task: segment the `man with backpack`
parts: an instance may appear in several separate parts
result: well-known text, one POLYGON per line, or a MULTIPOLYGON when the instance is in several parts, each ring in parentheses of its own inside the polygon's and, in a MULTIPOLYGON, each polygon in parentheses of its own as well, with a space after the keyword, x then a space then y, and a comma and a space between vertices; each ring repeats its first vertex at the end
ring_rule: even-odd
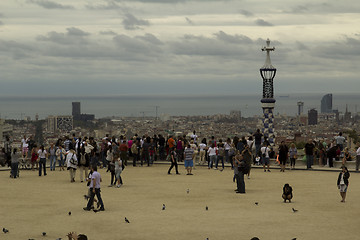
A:
POLYGON ((270 172, 269 166, 270 162, 269 151, 270 153, 270 148, 269 148, 267 143, 265 142, 264 141, 263 146, 261 149, 261 157, 264 170, 265 173, 266 171, 265 166, 267 166, 267 171, 270 172))

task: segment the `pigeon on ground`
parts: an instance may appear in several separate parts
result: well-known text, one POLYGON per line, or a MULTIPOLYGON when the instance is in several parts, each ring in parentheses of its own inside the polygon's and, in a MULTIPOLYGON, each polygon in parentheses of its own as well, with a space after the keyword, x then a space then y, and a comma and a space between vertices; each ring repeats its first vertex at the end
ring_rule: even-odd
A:
POLYGON ((130 223, 130 222, 125 216, 125 221, 126 223, 130 223))
POLYGON ((188 195, 190 191, 188 188, 187 191, 188 195))
POLYGON ((292 209, 292 210, 295 214, 297 211, 299 210, 297 210, 293 208, 292 209))
POLYGON ((9 231, 8 229, 4 228, 3 227, 3 232, 6 233, 10 232, 9 231))
POLYGON ((260 203, 256 202, 255 201, 255 205, 258 205, 260 203))
POLYGON ((71 215, 71 211, 69 211, 68 213, 69 217, 71 215))
POLYGON ((163 204, 162 209, 163 210, 165 210, 166 206, 165 208, 165 204, 163 204))
POLYGON ((207 205, 205 209, 206 209, 207 212, 208 210, 208 206, 207 205))
POLYGON ((46 236, 46 232, 43 232, 42 235, 45 236, 46 236))

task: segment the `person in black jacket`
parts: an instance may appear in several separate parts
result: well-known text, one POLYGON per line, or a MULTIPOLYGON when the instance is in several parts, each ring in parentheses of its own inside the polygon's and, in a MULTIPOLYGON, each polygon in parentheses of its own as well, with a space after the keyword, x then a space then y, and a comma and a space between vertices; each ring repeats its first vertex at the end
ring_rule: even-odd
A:
POLYGON ((339 174, 337 182, 338 187, 340 191, 340 194, 342 198, 341 202, 345 202, 346 194, 349 183, 348 178, 349 180, 350 174, 346 166, 341 166, 342 170, 339 174))

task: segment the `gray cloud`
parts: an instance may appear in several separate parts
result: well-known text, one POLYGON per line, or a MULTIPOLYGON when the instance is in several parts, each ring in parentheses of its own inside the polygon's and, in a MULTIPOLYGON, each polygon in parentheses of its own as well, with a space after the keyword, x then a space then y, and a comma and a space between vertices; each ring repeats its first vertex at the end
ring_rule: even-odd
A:
POLYGON ((262 19, 257 19, 255 22, 256 25, 261 26, 274 26, 272 24, 262 19))
MULTIPOLYGON (((351 58, 355 58, 353 59, 357 60, 359 55, 360 55, 360 37, 356 35, 353 36, 355 37, 344 36, 344 40, 340 42, 332 42, 323 44, 318 46, 313 49, 312 48, 311 54, 312 56, 321 57, 327 59, 332 59, 337 60, 341 59, 344 60, 348 60, 351 58)), ((352 61, 349 61, 349 65, 351 65, 350 62, 352 61)))
POLYGON ((4 25, 4 24, 0 19, 0 25, 4 25))
POLYGON ((156 45, 163 45, 164 43, 157 38, 157 37, 152 34, 148 34, 148 33, 143 36, 136 36, 137 39, 141 39, 142 40, 150 43, 156 45))
POLYGON ((29 0, 26 2, 35 4, 47 9, 74 9, 74 7, 70 5, 66 5, 60 4, 56 2, 47 0, 29 0))
POLYGON ((54 31, 47 33, 47 36, 38 36, 36 39, 39 41, 47 41, 56 43, 61 44, 85 44, 89 42, 83 37, 89 36, 90 34, 81 30, 81 29, 73 27, 70 28, 67 28, 67 32, 65 33, 59 33, 54 31))
POLYGON ((186 17, 185 18, 186 22, 191 25, 194 25, 194 23, 190 18, 186 17))
POLYGON ((92 10, 110 10, 121 9, 125 9, 123 8, 125 7, 121 6, 115 2, 110 0, 103 4, 99 4, 93 5, 95 4, 89 4, 85 5, 86 8, 92 10))
POLYGON ((255 15, 251 12, 243 9, 241 9, 240 8, 239 13, 245 16, 249 17, 255 15))
POLYGON ((129 13, 127 13, 124 18, 122 22, 123 25, 125 29, 130 30, 140 29, 140 26, 148 26, 150 25, 149 21, 141 19, 136 18, 135 16, 129 13))
POLYGON ((100 31, 99 33, 102 35, 109 35, 114 36, 118 34, 113 31, 109 30, 107 31, 100 31))
POLYGON ((244 35, 236 35, 238 34, 232 35, 226 34, 225 32, 221 31, 219 32, 214 34, 217 38, 218 39, 225 42, 229 43, 238 44, 251 44, 254 42, 250 38, 244 35))

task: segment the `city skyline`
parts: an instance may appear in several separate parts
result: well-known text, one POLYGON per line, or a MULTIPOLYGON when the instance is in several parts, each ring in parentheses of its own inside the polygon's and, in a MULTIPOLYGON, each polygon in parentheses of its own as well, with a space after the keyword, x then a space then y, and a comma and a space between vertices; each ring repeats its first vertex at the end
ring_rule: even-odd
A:
POLYGON ((104 0, 94 3, 83 0, 74 2, 69 0, 26 0, 14 1, 6 0, 1 2, 0 18, 1 84, 0 96, 51 96, 61 93, 62 96, 96 96, 130 94, 181 94, 216 93, 225 94, 261 93, 262 81, 258 74, 258 70, 263 64, 263 55, 260 48, 265 45, 265 39, 270 38, 277 51, 273 58, 279 71, 274 83, 275 93, 314 92, 360 92, 360 87, 357 83, 357 62, 360 49, 360 32, 357 27, 359 16, 360 3, 349 1, 335 2, 275 1, 270 4, 266 1, 161 0, 137 1, 104 0))

